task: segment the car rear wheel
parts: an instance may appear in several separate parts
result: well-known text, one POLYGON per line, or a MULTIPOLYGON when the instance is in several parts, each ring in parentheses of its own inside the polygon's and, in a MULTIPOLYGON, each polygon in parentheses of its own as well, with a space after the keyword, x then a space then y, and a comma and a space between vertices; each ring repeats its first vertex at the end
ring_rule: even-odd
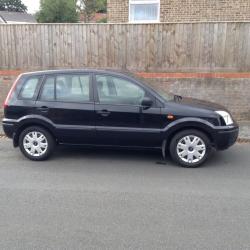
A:
POLYGON ((29 159, 35 161, 42 161, 48 159, 49 157, 53 152, 55 146, 55 142, 54 139, 48 131, 40 127, 35 126, 33 127, 29 127, 24 130, 20 135, 19 140, 19 146, 22 153, 29 159))
POLYGON ((183 167, 192 168, 198 167, 202 165, 207 159, 211 151, 211 143, 208 137, 203 133, 197 130, 185 130, 176 134, 173 138, 170 144, 170 153, 172 158, 175 162, 183 167))

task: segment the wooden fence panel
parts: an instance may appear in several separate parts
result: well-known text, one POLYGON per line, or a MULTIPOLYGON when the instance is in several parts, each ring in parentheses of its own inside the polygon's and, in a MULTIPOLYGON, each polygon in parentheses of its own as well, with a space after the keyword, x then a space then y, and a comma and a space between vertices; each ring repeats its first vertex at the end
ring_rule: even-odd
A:
POLYGON ((187 24, 183 23, 169 24, 164 23, 160 24, 47 24, 0 25, 0 69, 14 69, 29 70, 63 68, 99 67, 106 68, 119 68, 137 71, 170 72, 229 71, 250 71, 250 23, 197 23, 187 24))

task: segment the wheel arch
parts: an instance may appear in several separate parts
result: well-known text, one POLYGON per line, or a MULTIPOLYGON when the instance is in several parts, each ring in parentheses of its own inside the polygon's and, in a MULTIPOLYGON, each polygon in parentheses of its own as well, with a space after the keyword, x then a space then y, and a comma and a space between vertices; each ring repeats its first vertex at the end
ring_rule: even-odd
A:
POLYGON ((55 140, 56 142, 57 140, 57 139, 54 132, 55 130, 55 128, 49 123, 41 119, 26 119, 22 121, 17 128, 13 138, 13 143, 14 147, 18 147, 19 138, 22 131, 29 127, 35 126, 40 127, 48 131, 55 140))
POLYGON ((211 142, 212 146, 214 143, 214 141, 212 129, 210 126, 205 123, 197 122, 195 122, 191 121, 193 122, 188 122, 180 123, 176 125, 171 127, 170 129, 166 130, 166 135, 167 141, 166 139, 167 144, 166 147, 169 148, 171 142, 174 136, 178 133, 185 130, 190 130, 190 129, 199 131, 205 134, 211 142))

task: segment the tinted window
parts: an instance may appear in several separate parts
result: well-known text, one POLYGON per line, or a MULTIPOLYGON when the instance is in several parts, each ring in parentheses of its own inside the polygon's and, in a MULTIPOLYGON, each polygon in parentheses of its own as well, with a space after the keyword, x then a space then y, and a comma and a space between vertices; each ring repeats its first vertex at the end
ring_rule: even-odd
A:
POLYGON ((23 99, 33 99, 39 82, 39 78, 35 77, 37 78, 31 78, 27 80, 24 84, 20 93, 19 97, 23 99))
POLYGON ((48 101, 52 101, 56 99, 56 101, 69 102, 86 102, 90 101, 90 76, 88 75, 58 75, 56 78, 54 77, 49 78, 45 81, 41 95, 41 100, 48 101))
POLYGON ((44 101, 54 101, 55 93, 54 95, 55 84, 54 86, 55 81, 54 77, 51 77, 47 78, 43 86, 43 89, 42 90, 40 99, 44 101))
POLYGON ((56 77, 56 100, 58 101, 73 102, 86 102, 90 101, 90 76, 88 75, 61 75, 56 77))
POLYGON ((96 77, 98 94, 100 103, 109 104, 121 104, 140 105, 145 95, 145 91, 140 87, 133 83, 127 80, 120 78, 109 76, 105 76, 97 75, 96 77))

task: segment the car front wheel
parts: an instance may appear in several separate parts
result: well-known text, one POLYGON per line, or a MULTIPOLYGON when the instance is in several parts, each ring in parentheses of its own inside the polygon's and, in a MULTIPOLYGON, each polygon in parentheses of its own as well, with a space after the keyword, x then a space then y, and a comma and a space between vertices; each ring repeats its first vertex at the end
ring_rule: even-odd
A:
POLYGON ((22 153, 29 159, 35 161, 42 161, 48 159, 48 158, 52 153, 54 149, 55 145, 55 143, 54 139, 48 131, 40 127, 35 126, 33 127, 29 127, 24 130, 20 135, 19 140, 19 146, 22 153))
POLYGON ((206 161, 211 151, 211 143, 207 136, 203 133, 197 130, 185 130, 176 134, 173 138, 170 144, 170 153, 173 160, 178 164, 184 167, 191 168, 199 167, 201 165, 206 161))

